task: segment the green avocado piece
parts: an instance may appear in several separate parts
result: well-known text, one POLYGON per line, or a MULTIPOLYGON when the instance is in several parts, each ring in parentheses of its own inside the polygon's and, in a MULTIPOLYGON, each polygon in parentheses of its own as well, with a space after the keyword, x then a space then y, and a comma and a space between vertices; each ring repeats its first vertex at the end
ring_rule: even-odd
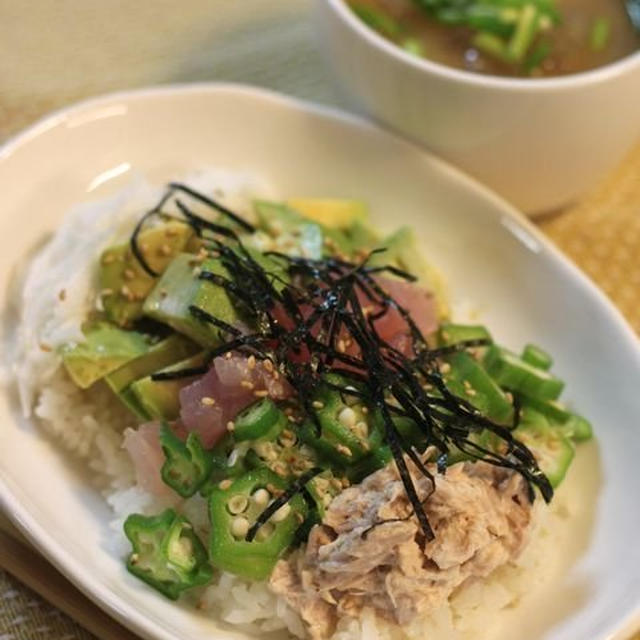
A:
MULTIPOLYGON (((195 377, 183 377, 171 380, 153 380, 150 375, 132 383, 127 389, 127 399, 131 399, 149 419, 174 420, 178 418, 180 412, 179 393, 182 388, 193 381, 195 377)), ((157 373, 179 371, 201 366, 206 362, 207 355, 205 351, 194 356, 162 369, 157 373)))
POLYGON ((86 388, 124 365, 148 352, 151 347, 151 341, 149 337, 138 332, 125 330, 105 322, 101 322, 90 326, 83 330, 86 340, 82 343, 70 343, 63 346, 60 351, 64 365, 73 381, 81 388, 86 388))
POLYGON ((199 273, 208 271, 227 278, 228 274, 219 259, 209 258, 200 263, 196 262, 192 254, 180 253, 173 260, 146 299, 143 308, 144 314, 170 326, 179 333, 184 334, 202 346, 208 347, 220 344, 226 335, 221 329, 194 316, 190 311, 191 306, 197 307, 225 323, 233 325, 240 319, 229 296, 223 287, 198 277, 199 273))
POLYGON ((362 252, 367 253, 380 245, 380 237, 369 225, 357 219, 348 229, 344 230, 353 252, 362 252))
MULTIPOLYGON (((143 302, 158 280, 146 272, 131 250, 129 243, 111 247, 104 251, 100 259, 99 277, 103 307, 110 320, 120 326, 127 327, 135 320, 142 316, 143 302)), ((188 225, 178 222, 171 222, 143 231, 138 238, 138 246, 149 267, 156 273, 161 274, 179 251, 183 250, 194 233, 188 225)))
POLYGON ((305 218, 295 211, 284 204, 259 200, 254 202, 254 207, 258 220, 258 227, 272 237, 274 242, 274 249, 289 255, 301 255, 306 258, 313 259, 319 259, 323 256, 325 239, 322 226, 305 218))
POLYGON ((151 346, 149 350, 106 376, 105 381, 115 393, 120 393, 131 383, 141 378, 170 365, 183 360, 199 351, 200 347, 187 338, 179 334, 173 334, 151 346))
POLYGON ((286 204, 291 208, 306 218, 321 224, 326 228, 348 230, 355 222, 366 223, 369 216, 367 205, 363 202, 358 200, 342 199, 307 198, 294 198, 287 200, 286 204))
POLYGON ((129 386, 118 393, 118 397, 123 404, 141 421, 150 421, 152 418, 139 403, 137 397, 129 386))

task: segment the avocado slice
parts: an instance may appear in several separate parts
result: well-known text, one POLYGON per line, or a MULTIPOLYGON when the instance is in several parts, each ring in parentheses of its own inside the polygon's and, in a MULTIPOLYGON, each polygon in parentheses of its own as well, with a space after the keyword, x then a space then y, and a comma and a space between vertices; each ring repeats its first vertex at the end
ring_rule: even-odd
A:
POLYGON ((201 350, 194 342, 179 334, 173 334, 151 346, 147 351, 106 376, 105 381, 114 392, 119 394, 133 382, 141 378, 170 365, 183 360, 201 350))
POLYGON ((105 322, 101 322, 84 328, 85 342, 79 343, 70 343, 63 346, 60 351, 63 363, 73 381, 81 388, 87 388, 97 381, 131 361, 147 353, 151 346, 151 338, 139 332, 125 330, 105 322))
POLYGON ((118 397, 125 406, 141 421, 150 421, 152 418, 139 403, 137 397, 129 386, 118 393, 118 397))
POLYGON ((301 255, 310 259, 320 259, 324 252, 324 243, 325 235, 320 224, 306 219, 298 213, 284 204, 259 200, 254 202, 254 207, 258 220, 259 227, 274 239, 276 249, 290 255, 301 255))
MULTIPOLYGON (((150 419, 174 420, 178 418, 180 412, 179 393, 182 388, 193 381, 194 377, 187 377, 170 380, 154 380, 150 375, 132 383, 126 390, 126 399, 135 402, 136 406, 150 419)), ((205 351, 189 358, 160 370, 159 373, 178 371, 203 365, 206 361, 207 355, 205 351)))
POLYGON ((183 334, 205 347, 218 345, 224 338, 224 332, 219 328, 195 317, 188 309, 192 306, 197 307, 226 323, 232 325, 238 323, 239 317, 229 296, 223 287, 197 277, 199 272, 208 271, 228 278, 228 274, 219 259, 209 258, 200 263, 196 262, 192 254, 180 253, 173 260, 144 302, 143 311, 145 315, 168 325, 178 332, 183 334))
POLYGON ((344 199, 327 199, 296 198, 287 200, 286 205, 306 218, 319 223, 328 228, 346 230, 350 228, 357 222, 366 224, 369 217, 368 207, 363 201, 344 199))
POLYGON ((380 236, 367 224, 358 220, 357 220, 344 232, 353 250, 362 252, 365 251, 367 252, 380 245, 380 236))
MULTIPOLYGON (((103 307, 109 319, 119 326, 130 326, 132 322, 142 316, 143 301, 158 280, 147 272, 133 254, 129 243, 111 247, 105 250, 100 259, 99 277, 103 307)), ((156 273, 161 274, 179 251, 183 250, 194 234, 188 225, 178 222, 170 222, 139 233, 138 246, 149 267, 156 273)))

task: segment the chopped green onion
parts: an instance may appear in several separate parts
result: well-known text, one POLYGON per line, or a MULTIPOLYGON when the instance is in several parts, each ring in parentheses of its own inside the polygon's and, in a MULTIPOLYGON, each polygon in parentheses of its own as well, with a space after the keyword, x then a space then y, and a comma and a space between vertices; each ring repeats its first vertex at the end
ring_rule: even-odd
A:
POLYGON ((424 57, 425 53, 424 47, 420 41, 414 38, 406 38, 401 44, 402 48, 406 51, 410 53, 419 57, 424 57))
POLYGON ((398 37, 402 34, 403 30, 402 26, 392 18, 384 13, 365 5, 357 4, 352 4, 351 7, 354 12, 366 25, 383 35, 389 38, 394 39, 398 37))
POLYGON ((599 17, 594 20, 591 30, 589 40, 589 45, 592 51, 601 51, 606 47, 610 39, 611 28, 611 24, 609 19, 603 17, 599 17))
POLYGON ((538 68, 545 59, 550 55, 552 47, 549 41, 543 40, 535 47, 529 56, 528 56, 523 64, 523 71, 527 74, 531 74, 534 69, 538 68))
POLYGON ((518 62, 523 59, 537 34, 537 26, 539 14, 535 6, 531 4, 528 4, 523 7, 514 33, 507 47, 507 56, 511 61, 518 62))
POLYGON ((507 49, 507 43, 500 37, 488 32, 480 31, 472 38, 472 45, 479 50, 488 54, 505 62, 508 62, 507 49))

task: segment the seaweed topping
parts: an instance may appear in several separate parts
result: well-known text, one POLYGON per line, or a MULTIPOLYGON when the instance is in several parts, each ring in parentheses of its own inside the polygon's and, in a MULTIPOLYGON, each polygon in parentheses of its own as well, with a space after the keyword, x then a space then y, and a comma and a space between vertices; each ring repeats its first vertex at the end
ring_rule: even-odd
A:
MULTIPOLYGON (((415 277, 392 266, 368 266, 370 254, 358 263, 335 257, 311 259, 272 252, 266 254, 286 271, 291 282, 284 282, 257 262, 234 229, 198 217, 182 200, 177 202, 178 209, 211 254, 219 258, 229 277, 202 271, 198 277, 222 286, 251 322, 251 332, 228 325, 196 306, 189 311, 199 321, 215 325, 228 339, 211 354, 211 358, 230 351, 270 359, 295 390, 304 418, 321 430, 313 399, 321 388, 329 386, 347 395, 355 395, 380 415, 384 426, 384 439, 391 451, 408 498, 426 541, 435 537, 407 467, 407 457, 433 485, 433 476, 422 462, 423 453, 431 447, 430 458, 436 462, 438 473, 444 473, 451 453, 460 451, 471 458, 516 471, 526 479, 531 501, 535 500, 534 486, 548 503, 554 491, 528 448, 511 434, 518 423, 520 410, 516 407, 514 423, 507 427, 490 420, 465 399, 454 394, 447 388, 439 367, 442 356, 488 344, 483 340, 471 340, 436 349, 432 349, 409 313, 386 290, 376 276, 383 273, 412 282, 415 277), (400 315, 410 338, 410 355, 381 338, 375 324, 392 309, 400 315), (424 451, 415 451, 394 426, 393 417, 406 417, 414 421, 425 437, 424 451), (497 446, 486 448, 473 436, 488 431, 497 446), (338 374, 345 384, 325 379, 328 373, 338 374), (344 348, 346 342, 354 347, 348 350, 344 348)), ((138 222, 131 241, 134 248, 136 236, 147 217, 162 214, 162 207, 177 190, 207 205, 247 232, 254 228, 220 204, 186 186, 172 182, 161 202, 138 222)), ((261 515, 247 535, 249 541, 274 511, 302 490, 310 477, 301 476, 261 515)), ((171 376, 193 375, 194 370, 171 372, 171 376)))

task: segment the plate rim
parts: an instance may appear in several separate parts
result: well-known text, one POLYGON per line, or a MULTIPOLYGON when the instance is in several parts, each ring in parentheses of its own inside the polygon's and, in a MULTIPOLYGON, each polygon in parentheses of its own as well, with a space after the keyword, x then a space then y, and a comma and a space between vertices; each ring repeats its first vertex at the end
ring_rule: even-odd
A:
MULTIPOLYGON (((128 102, 183 95, 192 97, 237 94, 242 97, 270 103, 277 107, 305 113, 370 133, 381 138, 401 143, 429 160, 430 164, 447 174, 456 185, 491 205, 501 216, 505 216, 534 238, 571 279, 572 285, 581 288, 585 294, 595 298, 614 324, 617 332, 640 362, 640 341, 626 319, 604 292, 539 229, 510 203, 466 173, 419 145, 394 133, 363 117, 332 106, 315 103, 268 89, 238 83, 218 82, 200 82, 157 85, 107 93, 87 98, 62 107, 44 115, 26 128, 10 136, 0 147, 0 166, 9 161, 13 152, 29 144, 32 140, 65 122, 69 118, 91 110, 118 102, 128 102)), ((142 637, 152 640, 175 640, 175 636, 155 621, 140 613, 104 584, 87 573, 67 549, 48 534, 46 528, 19 503, 0 473, 0 509, 26 539, 61 573, 98 606, 126 627, 142 637)), ((640 598, 634 610, 612 628, 609 640, 631 631, 640 623, 640 598)))

